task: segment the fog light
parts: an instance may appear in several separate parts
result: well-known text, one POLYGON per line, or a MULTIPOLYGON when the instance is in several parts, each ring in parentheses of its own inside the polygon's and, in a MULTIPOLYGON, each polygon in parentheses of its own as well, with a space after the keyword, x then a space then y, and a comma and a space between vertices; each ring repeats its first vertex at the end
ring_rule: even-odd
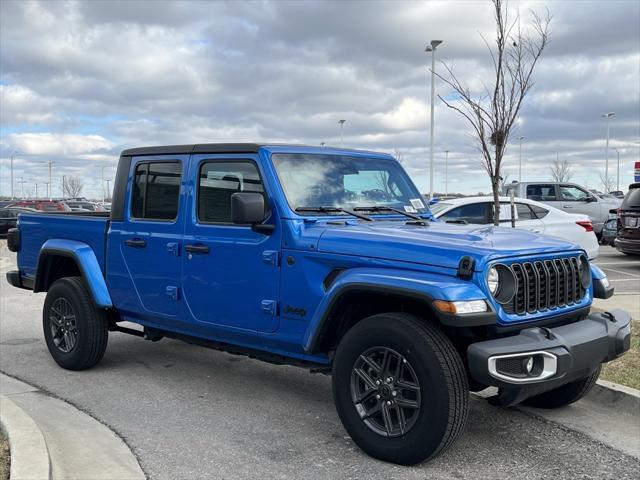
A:
POLYGON ((534 365, 534 358, 532 357, 528 357, 523 360, 523 368, 525 372, 529 375, 532 373, 534 365))

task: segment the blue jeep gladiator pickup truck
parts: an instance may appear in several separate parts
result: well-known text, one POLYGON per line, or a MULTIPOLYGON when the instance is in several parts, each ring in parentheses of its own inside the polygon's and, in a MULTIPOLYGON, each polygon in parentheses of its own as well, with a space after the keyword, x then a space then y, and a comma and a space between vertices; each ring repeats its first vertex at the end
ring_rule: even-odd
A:
POLYGON ((570 404, 586 394, 599 376, 600 365, 624 354, 630 343, 630 317, 624 310, 589 314, 593 297, 608 298, 613 292, 605 276, 575 244, 514 229, 447 224, 434 220, 415 186, 397 161, 387 154, 342 149, 250 144, 200 144, 126 149, 120 156, 110 214, 21 214, 8 239, 9 248, 18 253, 18 270, 6 274, 11 285, 47 293, 43 310, 44 337, 52 357, 62 368, 78 370, 96 366, 105 352, 109 332, 131 333, 155 342, 165 336, 277 363, 295 365, 331 374, 335 405, 346 430, 363 450, 376 458, 411 465, 434 457, 455 442, 467 419, 469 392, 499 386, 494 402, 505 406, 521 402, 549 408, 570 404), (141 325, 140 331, 122 325, 123 320, 141 325))

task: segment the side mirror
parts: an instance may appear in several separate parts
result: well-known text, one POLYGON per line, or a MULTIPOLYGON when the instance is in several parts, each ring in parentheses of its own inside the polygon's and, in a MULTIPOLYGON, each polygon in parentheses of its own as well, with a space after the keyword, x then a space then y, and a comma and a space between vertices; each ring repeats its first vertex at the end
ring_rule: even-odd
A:
POLYGON ((231 195, 231 219, 234 224, 247 225, 251 225, 253 231, 265 234, 271 233, 275 229, 274 225, 266 225, 262 224, 266 214, 264 198, 263 194, 252 192, 238 192, 231 195))

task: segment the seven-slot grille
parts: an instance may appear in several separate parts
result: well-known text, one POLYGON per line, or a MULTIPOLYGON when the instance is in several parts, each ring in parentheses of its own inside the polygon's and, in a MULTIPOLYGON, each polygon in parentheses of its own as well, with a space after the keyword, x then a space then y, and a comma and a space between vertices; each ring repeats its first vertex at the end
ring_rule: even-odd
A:
POLYGON ((506 313, 522 315, 571 305, 580 302, 583 298, 586 291, 581 282, 581 263, 579 257, 560 258, 528 262, 513 263, 509 266, 517 281, 516 292, 512 299, 502 306, 506 313))

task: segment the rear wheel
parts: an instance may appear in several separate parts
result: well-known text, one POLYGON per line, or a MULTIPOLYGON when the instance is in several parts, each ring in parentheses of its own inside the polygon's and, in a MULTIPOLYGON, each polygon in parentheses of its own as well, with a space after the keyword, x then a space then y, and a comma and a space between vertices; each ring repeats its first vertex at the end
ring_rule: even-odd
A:
POLYGON ((600 365, 593 373, 586 377, 541 394, 526 399, 523 404, 534 407, 550 409, 557 408, 568 405, 577 401, 587 395, 595 384, 599 376, 601 369, 600 365))
POLYGON ((55 281, 48 290, 43 309, 43 330, 46 343, 52 357, 63 368, 73 370, 81 370, 89 368, 98 363, 102 358, 106 349, 108 336, 108 326, 104 310, 98 309, 94 306, 91 295, 85 283, 81 277, 67 277, 55 281))
POLYGON ((450 446, 461 433, 466 421, 468 409, 468 390, 467 377, 460 356, 445 335, 435 327, 412 315, 397 313, 384 313, 364 319, 349 330, 338 346, 333 367, 333 396, 341 421, 356 444, 369 455, 382 460, 408 465, 415 464, 434 457, 450 446))

